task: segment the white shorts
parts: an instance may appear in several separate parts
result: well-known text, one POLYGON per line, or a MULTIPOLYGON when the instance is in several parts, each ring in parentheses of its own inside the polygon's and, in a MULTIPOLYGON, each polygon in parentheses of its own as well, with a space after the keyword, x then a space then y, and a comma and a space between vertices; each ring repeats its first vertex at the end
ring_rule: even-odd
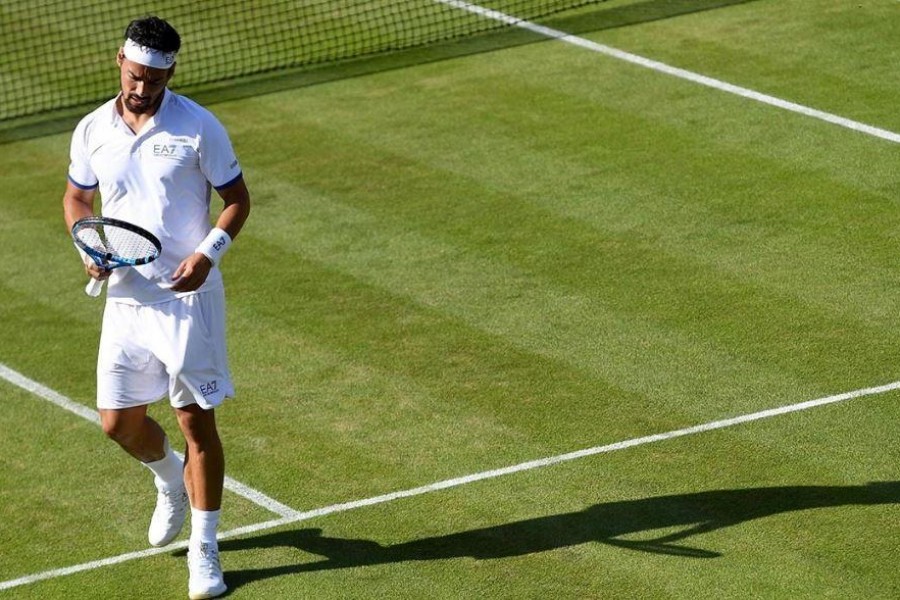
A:
POLYGON ((164 303, 148 305, 133 305, 109 301, 105 304, 97 368, 97 406, 101 409, 120 409, 152 403, 168 395, 172 406, 180 408, 195 403, 205 409, 213 408, 234 394, 227 358, 225 339, 225 312, 224 291, 219 289, 178 298, 164 303))

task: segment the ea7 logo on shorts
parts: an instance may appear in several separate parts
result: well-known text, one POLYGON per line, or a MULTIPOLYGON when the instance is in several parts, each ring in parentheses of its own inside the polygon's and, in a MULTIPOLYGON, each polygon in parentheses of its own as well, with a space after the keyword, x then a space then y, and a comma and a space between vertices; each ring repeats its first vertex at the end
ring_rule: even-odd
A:
POLYGON ((217 392, 218 391, 217 380, 214 380, 201 385, 199 389, 204 397, 207 397, 217 392))

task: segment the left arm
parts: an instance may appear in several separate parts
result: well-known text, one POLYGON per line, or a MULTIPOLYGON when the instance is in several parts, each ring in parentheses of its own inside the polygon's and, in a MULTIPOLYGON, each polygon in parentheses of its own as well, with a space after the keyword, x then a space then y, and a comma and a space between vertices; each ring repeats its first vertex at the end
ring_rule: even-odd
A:
MULTIPOLYGON (((224 207, 216 222, 216 227, 223 230, 234 240, 241 230, 250 212, 250 195, 243 178, 241 178, 232 185, 217 192, 224 202, 224 207)), ((209 258, 200 252, 196 252, 184 259, 173 274, 172 278, 175 282, 171 289, 175 292, 184 292, 196 290, 205 282, 213 265, 209 258)))

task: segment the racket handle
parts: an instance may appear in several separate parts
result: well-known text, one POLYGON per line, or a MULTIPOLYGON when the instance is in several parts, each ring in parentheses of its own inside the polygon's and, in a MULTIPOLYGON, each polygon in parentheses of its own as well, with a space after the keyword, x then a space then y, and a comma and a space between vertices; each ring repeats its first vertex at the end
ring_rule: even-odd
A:
POLYGON ((91 297, 95 297, 99 296, 102 290, 103 284, 103 280, 99 280, 91 278, 85 288, 85 293, 91 297))

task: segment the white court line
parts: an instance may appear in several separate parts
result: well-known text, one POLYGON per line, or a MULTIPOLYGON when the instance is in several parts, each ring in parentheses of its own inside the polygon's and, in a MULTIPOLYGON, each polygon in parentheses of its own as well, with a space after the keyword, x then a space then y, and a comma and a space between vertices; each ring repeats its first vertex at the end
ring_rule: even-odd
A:
POLYGON ((834 124, 862 133, 896 143, 900 143, 900 134, 778 98, 738 86, 601 44, 558 30, 542 26, 519 18, 474 4, 457 0, 432 0, 440 3, 561 41, 621 60, 712 88, 834 124))
MULTIPOLYGON (((98 412, 74 401, 10 368, 0 362, 0 378, 5 380, 53 404, 96 424, 100 426, 100 417, 98 412)), ((282 517, 290 517, 299 514, 289 507, 246 485, 226 476, 225 481, 225 488, 282 517)))
MULTIPOLYGON (((292 515, 223 532, 218 535, 220 540, 258 532, 318 517, 421 495, 485 480, 557 464, 581 458, 720 429, 871 395, 881 394, 900 389, 900 380, 888 384, 863 389, 697 425, 690 427, 613 443, 464 476, 435 482, 427 485, 350 502, 340 503, 304 512, 293 511, 292 515)), ((170 552, 187 547, 187 541, 182 541, 163 548, 152 548, 63 568, 45 571, 0 583, 0 591, 41 581, 118 564, 137 559, 170 552)))

